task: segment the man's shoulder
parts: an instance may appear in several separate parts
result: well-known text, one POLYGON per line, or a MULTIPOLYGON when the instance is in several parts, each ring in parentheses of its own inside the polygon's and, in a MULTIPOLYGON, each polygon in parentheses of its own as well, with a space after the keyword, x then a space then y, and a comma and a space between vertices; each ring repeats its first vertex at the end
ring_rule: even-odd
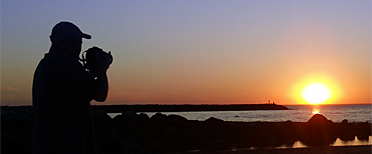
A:
POLYGON ((47 53, 43 59, 44 63, 51 65, 51 64, 65 66, 77 66, 82 67, 82 65, 78 60, 77 58, 67 53, 61 52, 50 52, 52 53, 47 53))
POLYGON ((75 58, 66 54, 60 53, 47 53, 43 59, 40 62, 35 73, 36 75, 36 73, 40 74, 41 73, 45 75, 48 74, 54 76, 58 76, 63 75, 61 76, 68 75, 72 75, 74 74, 80 76, 87 76, 88 72, 87 72, 82 64, 75 58))

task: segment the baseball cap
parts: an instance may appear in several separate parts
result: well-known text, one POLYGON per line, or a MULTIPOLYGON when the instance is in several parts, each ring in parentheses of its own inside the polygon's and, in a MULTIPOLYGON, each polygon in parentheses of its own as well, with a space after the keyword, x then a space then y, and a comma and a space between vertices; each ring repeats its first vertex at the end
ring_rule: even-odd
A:
POLYGON ((81 38, 91 39, 91 36, 88 34, 81 32, 81 31, 77 26, 70 22, 62 21, 54 26, 52 30, 51 36, 52 40, 66 40, 73 39, 77 37, 83 37, 81 38))

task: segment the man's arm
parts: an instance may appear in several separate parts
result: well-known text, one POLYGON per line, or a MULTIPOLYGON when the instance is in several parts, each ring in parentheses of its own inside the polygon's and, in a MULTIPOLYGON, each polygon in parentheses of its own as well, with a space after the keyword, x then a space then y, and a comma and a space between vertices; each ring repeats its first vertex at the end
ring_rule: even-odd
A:
POLYGON ((93 70, 93 73, 96 74, 96 78, 97 76, 96 83, 97 81, 99 86, 93 99, 99 102, 102 102, 106 100, 108 92, 108 85, 107 70, 112 62, 112 56, 110 55, 104 55, 104 57, 100 57, 97 55, 96 54, 97 62, 98 65, 97 65, 95 70, 93 70))

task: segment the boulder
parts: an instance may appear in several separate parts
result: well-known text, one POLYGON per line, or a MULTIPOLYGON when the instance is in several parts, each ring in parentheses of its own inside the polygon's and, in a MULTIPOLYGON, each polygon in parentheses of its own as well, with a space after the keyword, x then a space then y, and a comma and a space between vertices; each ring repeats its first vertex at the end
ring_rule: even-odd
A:
POLYGON ((316 114, 312 116, 307 122, 308 124, 313 125, 317 125, 321 124, 320 125, 333 123, 333 122, 329 120, 324 116, 321 114, 316 114))
POLYGON ((309 146, 320 146, 329 145, 333 143, 337 138, 336 131, 334 123, 330 120, 329 120, 324 116, 320 114, 314 114, 308 121, 300 134, 301 134, 301 136, 300 141, 309 146))
POLYGON ((121 113, 121 115, 118 115, 113 118, 113 121, 116 126, 136 126, 138 125, 138 121, 137 114, 134 112, 125 112, 121 113))
POLYGON ((111 124, 111 120, 112 120, 110 116, 105 112, 101 111, 96 111, 94 112, 93 113, 93 119, 94 129, 97 131, 105 131, 110 124, 111 124))
POLYGON ((170 114, 172 115, 168 115, 167 118, 169 125, 171 125, 177 128, 178 129, 183 129, 181 130, 187 129, 188 124, 189 122, 187 118, 186 120, 186 118, 179 115, 170 114))
POLYGON ((167 115, 161 113, 157 113, 150 118, 150 119, 153 124, 157 126, 163 126, 168 125, 168 122, 167 115))
POLYGON ((205 120, 206 123, 213 123, 214 124, 219 123, 223 123, 224 121, 220 119, 218 119, 214 117, 211 117, 205 120))
POLYGON ((353 124, 350 123, 349 124, 347 119, 344 119, 339 125, 337 129, 337 133, 339 138, 341 139, 339 140, 346 141, 350 141, 354 140, 356 135, 355 131, 355 127, 354 129, 353 124))
POLYGON ((355 126, 355 132, 358 139, 361 140, 367 141, 369 140, 369 136, 371 136, 371 130, 372 132, 371 124, 367 122, 359 122, 361 123, 356 123, 355 126))
POLYGON ((137 118, 139 125, 143 126, 147 126, 148 125, 150 121, 150 117, 146 114, 144 113, 140 113, 137 117, 137 118))

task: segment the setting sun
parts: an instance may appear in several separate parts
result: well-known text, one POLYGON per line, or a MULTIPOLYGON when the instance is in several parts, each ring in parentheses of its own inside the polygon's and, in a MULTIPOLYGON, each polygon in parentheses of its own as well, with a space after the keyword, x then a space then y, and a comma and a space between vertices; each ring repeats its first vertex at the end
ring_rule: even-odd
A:
POLYGON ((343 87, 339 85, 339 80, 336 79, 332 76, 328 74, 322 73, 317 73, 315 74, 309 74, 305 75, 301 78, 299 80, 295 81, 289 93, 290 93, 291 96, 294 102, 297 102, 299 104, 309 104, 313 105, 320 104, 332 104, 339 103, 339 100, 342 100, 343 96, 343 87))
POLYGON ((331 96, 331 92, 328 86, 322 83, 310 83, 302 90, 301 97, 309 103, 314 104, 320 104, 330 99, 331 96))

